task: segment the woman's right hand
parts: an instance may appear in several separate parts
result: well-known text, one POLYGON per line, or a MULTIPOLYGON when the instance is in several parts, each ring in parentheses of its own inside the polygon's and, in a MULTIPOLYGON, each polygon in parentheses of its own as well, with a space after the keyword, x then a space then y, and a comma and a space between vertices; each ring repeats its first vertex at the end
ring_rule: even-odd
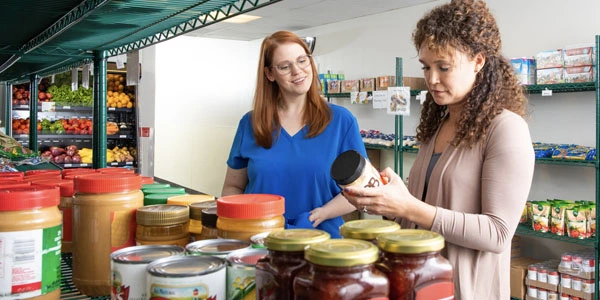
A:
POLYGON ((381 172, 381 176, 389 183, 378 187, 367 187, 369 188, 351 186, 344 188, 343 193, 350 203, 355 206, 357 210, 373 214, 385 216, 389 218, 402 217, 405 210, 403 202, 408 198, 412 198, 401 178, 390 168, 387 168, 381 172))

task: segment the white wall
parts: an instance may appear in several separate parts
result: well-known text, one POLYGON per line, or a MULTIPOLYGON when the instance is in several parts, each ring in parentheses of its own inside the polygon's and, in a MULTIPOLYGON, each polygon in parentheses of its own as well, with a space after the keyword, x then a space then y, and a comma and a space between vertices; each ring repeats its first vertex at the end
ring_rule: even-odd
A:
MULTIPOLYGON (((226 167, 225 163, 238 120, 251 106, 260 41, 246 42, 181 37, 156 45, 156 142, 155 175, 201 191, 219 196, 226 167)), ((395 57, 404 57, 404 76, 422 76, 410 35, 418 19, 431 8, 447 1, 437 1, 432 3, 299 31, 299 35, 316 36, 317 40, 314 56, 320 71, 343 72, 348 79, 395 74, 395 57)), ((594 36, 600 33, 600 19, 596 16, 600 8, 600 0, 579 0, 577 5, 560 0, 487 0, 488 4, 494 13, 502 34, 504 55, 508 57, 532 57, 537 51, 560 48, 572 44, 594 41, 594 36)), ((530 96, 532 117, 529 121, 533 140, 543 142, 574 143, 595 147, 594 92, 556 95, 552 97, 530 96)), ((594 168, 584 168, 537 165, 530 199, 560 198, 595 200, 594 168)), ((350 105, 348 99, 334 99, 334 102, 348 107, 356 116, 362 129, 378 129, 391 134, 394 130, 394 118, 381 111, 374 111, 367 105, 350 105)), ((573 246, 566 244, 555 248, 556 242, 524 238, 524 243, 542 243, 534 247, 524 247, 523 253, 541 257, 558 255, 565 249, 573 246), (536 248, 540 253, 530 253, 536 248)), ((412 100, 413 116, 405 118, 405 134, 413 135, 418 119, 418 101, 412 100)), ((383 151, 383 165, 393 166, 392 151, 383 151)), ((407 175, 414 154, 408 154, 405 169, 407 175)))

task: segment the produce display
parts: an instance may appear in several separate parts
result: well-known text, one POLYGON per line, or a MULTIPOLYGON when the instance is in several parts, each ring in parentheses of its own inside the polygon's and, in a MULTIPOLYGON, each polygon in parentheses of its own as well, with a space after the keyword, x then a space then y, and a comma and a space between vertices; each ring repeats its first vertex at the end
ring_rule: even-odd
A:
MULTIPOLYGON (((48 88, 48 92, 52 95, 51 101, 55 102, 57 105, 68 106, 93 106, 93 89, 89 88, 79 87, 77 90, 73 91, 70 85, 63 85, 59 86, 53 85, 48 88)), ((43 100, 40 98, 41 101, 45 101, 43 100)))
POLYGON ((115 74, 107 74, 107 107, 114 108, 133 108, 135 96, 132 91, 130 91, 128 87, 125 86, 125 78, 123 75, 115 74))
MULTIPOLYGON (((116 163, 127 162, 133 162, 137 153, 135 147, 118 147, 118 146, 111 149, 107 149, 106 158, 107 163, 118 162, 116 163)), ((87 163, 89 164, 93 162, 92 158, 93 156, 93 150, 88 148, 83 148, 79 150, 79 155, 81 155, 81 163, 87 163)))
POLYGON ((82 158, 76 145, 70 145, 64 148, 55 146, 50 147, 50 149, 45 151, 41 153, 41 157, 46 158, 55 163, 60 164, 82 163, 82 158))

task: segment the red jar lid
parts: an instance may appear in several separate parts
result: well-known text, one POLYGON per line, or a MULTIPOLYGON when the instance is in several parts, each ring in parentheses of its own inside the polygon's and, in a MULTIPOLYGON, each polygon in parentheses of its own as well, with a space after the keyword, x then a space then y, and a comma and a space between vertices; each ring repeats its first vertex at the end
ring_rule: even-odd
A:
POLYGON ((141 189, 141 178, 138 174, 115 173, 110 174, 98 174, 78 176, 74 177, 74 187, 75 193, 111 193, 126 192, 141 189))
POLYGON ((283 196, 271 194, 240 194, 238 195, 231 195, 222 197, 217 199, 217 213, 218 217, 245 219, 252 219, 274 217, 274 216, 283 215, 285 211, 285 204, 283 196))
POLYGON ((0 172, 0 181, 7 179, 11 180, 15 178, 19 179, 23 179, 24 177, 24 173, 22 172, 0 172))
POLYGON ((119 167, 105 167, 107 168, 102 168, 96 169, 96 172, 103 173, 111 173, 109 174, 120 173, 133 174, 136 172, 132 169, 125 168, 119 167))
POLYGON ((39 180, 58 179, 62 179, 62 175, 59 173, 60 174, 48 173, 38 173, 40 174, 26 175, 23 180, 25 181, 29 181, 31 182, 39 180))
POLYGON ((77 174, 81 174, 85 173, 87 174, 92 173, 96 173, 96 171, 94 169, 90 168, 73 168, 71 169, 64 169, 62 172, 62 174, 63 178, 70 175, 77 174))
POLYGON ((0 190, 0 211, 14 211, 34 209, 54 206, 58 206, 60 202, 60 195, 58 187, 34 186, 29 187, 13 188, 10 189, 0 190))
POLYGON ((37 169, 35 170, 29 170, 25 171, 25 176, 37 175, 44 174, 61 174, 61 170, 53 169, 37 169))
POLYGON ((151 176, 141 176, 142 182, 142 184, 153 184, 154 182, 154 178, 151 176))
POLYGON ((30 186, 32 184, 28 181, 0 181, 0 190, 9 189, 9 188, 26 187, 30 186))
POLYGON ((74 182, 73 180, 63 179, 50 179, 48 180, 41 180, 33 182, 33 185, 37 185, 53 187, 57 186, 60 190, 60 196, 63 197, 72 197, 74 193, 74 182))

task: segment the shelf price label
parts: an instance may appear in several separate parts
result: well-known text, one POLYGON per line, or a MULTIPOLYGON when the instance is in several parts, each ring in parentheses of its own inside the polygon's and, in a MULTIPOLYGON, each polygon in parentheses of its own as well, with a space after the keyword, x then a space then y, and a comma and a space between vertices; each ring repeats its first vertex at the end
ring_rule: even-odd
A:
POLYGON ((127 136, 125 135, 119 135, 119 138, 127 138, 127 136))
POLYGON ((543 89, 545 90, 542 90, 541 95, 544 96, 552 96, 552 90, 547 89, 543 89))

